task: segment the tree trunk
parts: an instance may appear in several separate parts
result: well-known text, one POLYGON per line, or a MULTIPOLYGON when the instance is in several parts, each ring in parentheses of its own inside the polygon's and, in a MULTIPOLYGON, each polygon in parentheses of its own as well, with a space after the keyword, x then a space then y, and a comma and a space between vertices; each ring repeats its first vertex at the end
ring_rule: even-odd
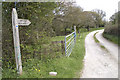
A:
POLYGON ((86 27, 88 31, 90 31, 89 26, 86 27))
POLYGON ((65 36, 66 34, 66 30, 67 28, 65 26, 64 30, 65 28, 65 36))
POLYGON ((80 36, 80 30, 78 30, 79 38, 80 36))

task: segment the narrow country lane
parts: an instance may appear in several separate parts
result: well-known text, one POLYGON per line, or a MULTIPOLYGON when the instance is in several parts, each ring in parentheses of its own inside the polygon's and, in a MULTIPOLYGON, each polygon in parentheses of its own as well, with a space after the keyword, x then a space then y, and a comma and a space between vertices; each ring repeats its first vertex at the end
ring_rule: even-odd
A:
POLYGON ((86 36, 85 43, 86 52, 84 60, 84 67, 81 78, 118 78, 118 46, 115 44, 114 44, 102 37, 102 34, 104 30, 98 30, 94 31, 90 33, 86 36), (96 35, 96 37, 100 42, 108 51, 107 51, 104 49, 99 46, 101 45, 99 45, 95 42, 93 37, 96 32, 99 32, 96 35))

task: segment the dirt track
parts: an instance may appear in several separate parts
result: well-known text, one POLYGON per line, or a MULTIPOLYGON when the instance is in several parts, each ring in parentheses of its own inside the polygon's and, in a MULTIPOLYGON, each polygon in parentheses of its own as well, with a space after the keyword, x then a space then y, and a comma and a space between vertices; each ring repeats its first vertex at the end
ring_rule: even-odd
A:
POLYGON ((83 72, 81 78, 118 78, 118 46, 115 44, 114 44, 102 37, 102 34, 104 30, 98 30, 96 31, 94 31, 90 33, 86 36, 85 43, 86 52, 84 60, 84 67, 83 72), (96 37, 100 42, 108 51, 107 51, 104 49, 100 47, 101 46, 97 44, 94 40, 93 35, 97 32, 99 32, 96 35, 96 37))

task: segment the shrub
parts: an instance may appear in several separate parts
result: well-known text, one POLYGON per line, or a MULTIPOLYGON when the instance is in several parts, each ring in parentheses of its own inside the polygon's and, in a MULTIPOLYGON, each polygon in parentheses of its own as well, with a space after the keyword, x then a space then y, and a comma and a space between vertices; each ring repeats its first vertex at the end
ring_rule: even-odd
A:
POLYGON ((116 23, 115 25, 107 24, 105 27, 104 34, 106 34, 118 36, 118 35, 120 32, 118 32, 118 25, 116 23))

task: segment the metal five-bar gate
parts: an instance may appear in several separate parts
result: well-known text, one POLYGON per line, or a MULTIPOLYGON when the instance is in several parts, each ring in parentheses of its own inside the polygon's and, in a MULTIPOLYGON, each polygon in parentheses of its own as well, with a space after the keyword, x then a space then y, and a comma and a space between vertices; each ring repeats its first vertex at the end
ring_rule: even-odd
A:
POLYGON ((76 26, 74 26, 74 32, 73 32, 70 34, 66 36, 65 37, 65 55, 69 57, 75 44, 76 40, 76 26))

